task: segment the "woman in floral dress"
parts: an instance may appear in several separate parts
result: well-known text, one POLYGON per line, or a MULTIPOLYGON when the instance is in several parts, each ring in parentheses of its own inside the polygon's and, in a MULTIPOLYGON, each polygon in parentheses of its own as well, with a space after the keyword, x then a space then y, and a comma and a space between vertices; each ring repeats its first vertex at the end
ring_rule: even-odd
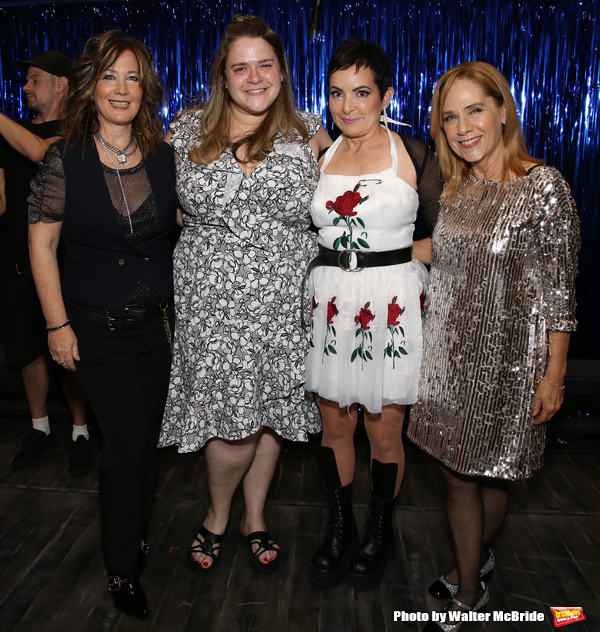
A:
POLYGON ((417 258, 427 263, 430 256, 430 239, 413 244, 414 223, 418 210, 424 212, 431 227, 436 219, 440 191, 435 159, 430 149, 419 141, 397 135, 380 125, 380 116, 393 95, 391 62, 379 44, 349 39, 334 54, 328 67, 329 105, 333 119, 342 134, 326 153, 321 164, 321 178, 313 200, 312 220, 319 229, 320 254, 311 265, 309 288, 312 299, 309 353, 307 359, 307 389, 317 394, 323 421, 323 436, 318 460, 328 493, 330 511, 328 532, 323 544, 311 560, 309 578, 317 584, 334 586, 345 577, 349 585, 366 590, 377 585, 383 573, 385 554, 391 539, 392 504, 399 490, 405 463, 401 436, 405 407, 416 400, 421 354, 421 303, 427 281, 427 271, 417 258), (357 528, 352 509, 352 485, 355 461, 353 438, 359 404, 363 406, 365 428, 371 444, 372 494, 365 536, 357 551, 357 528))
POLYGON ((177 186, 185 224, 174 255, 177 324, 170 386, 160 444, 177 445, 180 452, 195 452, 205 446, 211 504, 188 555, 191 568, 202 573, 213 568, 227 524, 233 493, 242 481, 246 509, 239 532, 251 551, 253 565, 259 572, 275 571, 279 562, 279 548, 267 532, 263 515, 266 496, 280 451, 280 437, 303 441, 320 426, 317 407, 304 390, 304 336, 300 325, 301 287, 307 264, 315 252, 314 235, 310 231, 310 201, 318 180, 317 153, 330 141, 317 116, 294 111, 289 73, 281 40, 261 19, 251 16, 236 16, 222 39, 213 67, 211 97, 203 107, 181 114, 171 126, 170 141, 178 155, 177 186))

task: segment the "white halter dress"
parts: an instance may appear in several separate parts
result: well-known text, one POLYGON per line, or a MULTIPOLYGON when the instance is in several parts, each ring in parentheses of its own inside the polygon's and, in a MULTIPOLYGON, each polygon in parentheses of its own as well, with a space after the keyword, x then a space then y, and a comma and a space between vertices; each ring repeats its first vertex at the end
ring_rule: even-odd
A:
MULTIPOLYGON (((310 340, 306 366, 306 389, 339 404, 344 407, 358 402, 373 414, 381 412, 383 406, 390 404, 413 404, 416 400, 422 348, 421 315, 424 294, 428 280, 427 269, 419 262, 415 260, 403 264, 368 268, 354 272, 329 265, 312 269, 308 284, 312 305, 309 327, 310 340)), ((319 245, 334 250, 356 249, 372 253, 410 247, 419 200, 416 190, 398 176, 397 147, 389 131, 391 166, 382 172, 351 176, 324 173, 342 138, 338 138, 326 153, 311 209, 312 220, 319 231, 319 245)))

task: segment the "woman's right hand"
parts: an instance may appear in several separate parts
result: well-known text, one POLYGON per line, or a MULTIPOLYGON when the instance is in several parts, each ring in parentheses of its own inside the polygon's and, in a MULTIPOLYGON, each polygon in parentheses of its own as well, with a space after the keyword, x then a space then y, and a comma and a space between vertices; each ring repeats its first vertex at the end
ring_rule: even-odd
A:
POLYGON ((78 349, 77 339, 70 325, 63 328, 48 332, 48 345, 52 359, 64 368, 72 372, 76 371, 75 362, 80 360, 78 349))

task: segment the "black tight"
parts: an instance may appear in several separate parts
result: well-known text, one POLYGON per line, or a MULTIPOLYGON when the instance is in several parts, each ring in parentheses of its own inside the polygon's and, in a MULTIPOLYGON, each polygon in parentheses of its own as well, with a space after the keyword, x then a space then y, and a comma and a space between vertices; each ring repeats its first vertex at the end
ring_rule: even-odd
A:
MULTIPOLYGON (((508 501, 508 487, 506 481, 484 477, 471 477, 458 474, 441 465, 446 485, 446 506, 455 548, 457 564, 459 589, 456 598, 467 605, 472 605, 481 592, 479 574, 479 569, 487 557, 489 546, 500 529, 506 516, 508 501)), ((449 573, 447 577, 449 581, 453 581, 454 577, 449 573)))

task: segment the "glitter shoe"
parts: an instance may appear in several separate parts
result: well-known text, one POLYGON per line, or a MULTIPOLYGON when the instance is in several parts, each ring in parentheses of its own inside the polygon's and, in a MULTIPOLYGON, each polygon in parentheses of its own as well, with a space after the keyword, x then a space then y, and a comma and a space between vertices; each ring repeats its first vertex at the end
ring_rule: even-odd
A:
MULTIPOLYGON (((434 598, 442 600, 451 599, 458 592, 458 585, 450 582, 446 579, 445 574, 442 574, 428 589, 429 592, 434 598)), ((487 559, 480 570, 480 579, 484 581, 488 579, 495 567, 495 558, 493 550, 489 548, 489 554, 487 559)))
MULTIPOLYGON (((481 581, 481 586, 483 589, 483 593, 475 605, 469 606, 463 603, 454 597, 452 597, 451 602, 441 611, 447 614, 448 619, 448 612, 461 612, 459 611, 451 611, 449 606, 453 603, 463 610, 463 614, 470 612, 479 612, 486 606, 489 601, 489 591, 485 583, 481 581)), ((421 632, 457 632, 465 621, 461 620, 453 622, 429 621, 421 632)))

